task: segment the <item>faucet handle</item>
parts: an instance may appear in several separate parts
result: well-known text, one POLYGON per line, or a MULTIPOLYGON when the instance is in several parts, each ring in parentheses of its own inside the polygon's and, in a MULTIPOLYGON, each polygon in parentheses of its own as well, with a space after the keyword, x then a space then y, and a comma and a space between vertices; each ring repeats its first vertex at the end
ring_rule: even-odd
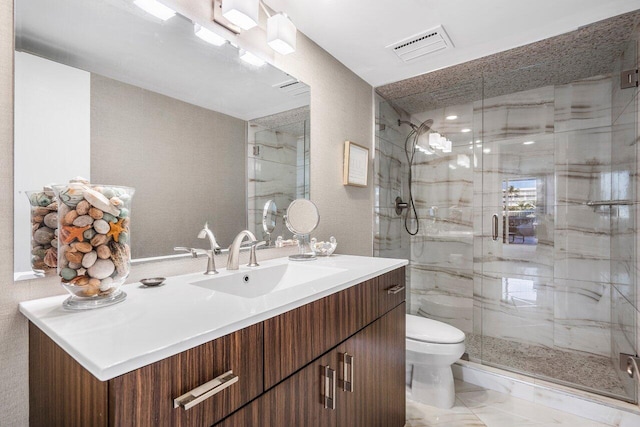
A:
POLYGON ((256 249, 257 247, 266 245, 266 241, 259 241, 255 240, 251 242, 250 257, 249 263, 246 265, 249 267, 256 267, 260 265, 257 262, 256 253, 256 249))

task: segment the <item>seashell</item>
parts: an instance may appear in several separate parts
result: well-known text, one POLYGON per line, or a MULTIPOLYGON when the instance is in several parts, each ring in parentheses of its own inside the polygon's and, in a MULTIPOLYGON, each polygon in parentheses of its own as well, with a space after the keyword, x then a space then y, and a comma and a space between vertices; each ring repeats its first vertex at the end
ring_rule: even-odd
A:
POLYGON ((81 263, 75 263, 69 262, 68 265, 68 267, 74 269, 74 270, 78 270, 82 268, 82 267, 81 263))
POLYGON ((47 266, 52 268, 57 267, 57 250, 54 248, 49 248, 44 256, 44 262, 47 266))
POLYGON ((64 280, 69 281, 73 279, 77 276, 76 270, 69 268, 62 268, 60 272, 60 275, 64 280))
POLYGON ((97 295, 101 292, 100 291, 99 287, 90 286, 86 286, 80 293, 82 297, 92 297, 97 295))
POLYGON ((92 251, 93 249, 92 245, 88 242, 77 242, 72 244, 72 247, 78 251, 83 253, 87 253, 92 251))
POLYGON ((76 251, 72 250, 68 250, 70 251, 65 252, 64 257, 70 262, 68 263, 80 264, 80 266, 83 258, 83 253, 76 251))
POLYGON ((83 237, 88 240, 91 240, 97 233, 93 228, 89 228, 83 233, 83 237))
POLYGON ((71 211, 71 208, 66 205, 63 202, 58 208, 58 213, 59 217, 63 218, 65 217, 67 213, 71 211))
POLYGON ((63 224, 67 225, 71 225, 75 219, 79 216, 78 212, 75 210, 71 210, 64 216, 63 223, 63 224))
POLYGON ((87 215, 91 206, 90 205, 88 201, 84 200, 82 200, 77 204, 76 209, 79 215, 87 215))
POLYGON ((103 215, 104 217, 104 212, 97 208, 93 207, 89 209, 89 215, 94 219, 102 219, 103 215))
POLYGON ((107 234, 107 236, 112 236, 115 241, 119 243, 120 235, 124 232, 124 228, 122 225, 124 219, 120 219, 118 222, 110 224, 110 230, 107 234))
POLYGON ((123 207, 124 203, 119 197, 113 197, 111 198, 110 199, 110 203, 114 206, 118 208, 119 208, 123 207))
POLYGON ((43 207, 37 206, 32 209, 32 214, 40 216, 41 215, 43 216, 48 214, 49 212, 50 214, 50 210, 45 207, 43 207))
POLYGON ((102 194, 96 191, 91 189, 87 189, 84 194, 84 198, 93 206, 103 211, 111 214, 115 216, 120 216, 120 210, 111 204, 107 198, 102 194))
POLYGON ((96 248, 96 250, 98 258, 102 259, 106 259, 110 258, 111 254, 111 251, 107 245, 101 245, 96 248))
POLYGON ((36 257, 40 259, 43 259, 46 253, 46 251, 43 247, 39 246, 38 246, 33 249, 32 248, 31 254, 36 257))
POLYGON ((113 223, 117 222, 118 220, 116 217, 108 213, 104 213, 103 218, 101 218, 108 222, 113 223))
POLYGON ((82 215, 78 217, 73 221, 73 225, 79 227, 84 227, 93 224, 94 220, 91 216, 87 215, 82 215))
POLYGON ((44 216, 40 215, 34 215, 36 216, 32 216, 32 223, 36 223, 38 224, 43 222, 44 218, 44 216))
POLYGON ((101 280, 94 278, 90 278, 88 283, 90 286, 100 288, 101 286, 101 280))
POLYGON ((46 209, 50 211, 57 211, 58 209, 58 203, 59 202, 55 201, 50 204, 46 206, 46 209))
POLYGON ((109 242, 109 248, 111 251, 111 258, 115 266, 116 271, 120 276, 128 274, 129 257, 129 253, 128 248, 124 244, 113 241, 109 242))
POLYGON ((58 199, 71 208, 75 208, 79 202, 83 200, 85 191, 90 190, 84 185, 72 183, 66 187, 61 190, 58 194, 58 199))
POLYGON ((33 237, 34 241, 40 244, 49 244, 55 236, 53 230, 47 227, 41 227, 34 232, 33 237))
POLYGON ((107 234, 110 230, 110 228, 109 223, 108 223, 103 219, 98 219, 100 220, 95 220, 93 224, 93 227, 97 233, 103 234, 107 234))
POLYGON ((85 275, 86 273, 86 269, 84 268, 80 268, 76 270, 78 275, 85 275))
POLYGON ((34 269, 41 270, 45 270, 47 267, 43 260, 32 259, 32 266, 34 269))
POLYGON ((32 233, 36 233, 34 232, 36 231, 40 228, 40 224, 36 223, 34 224, 32 224, 32 233))
POLYGON ((114 283, 113 278, 109 277, 107 277, 101 281, 100 288, 101 291, 106 291, 114 287, 114 283))
POLYGON ((85 275, 78 275, 70 281, 72 282, 71 283, 77 286, 84 286, 88 285, 89 281, 89 277, 85 275))
POLYGON ((51 241, 51 246, 55 248, 57 248, 58 244, 58 240, 59 239, 55 238, 51 241))
POLYGON ((90 251, 83 256, 82 261, 82 266, 87 269, 88 269, 93 266, 97 259, 97 252, 95 251, 90 251))
POLYGON ((51 212, 44 216, 44 222, 46 226, 52 229, 57 229, 58 227, 58 213, 56 212, 51 212))
POLYGON ((114 272, 115 268, 114 262, 110 260, 99 259, 88 269, 88 273, 91 277, 99 279, 104 279, 110 276, 114 272))
POLYGON ((97 247, 103 245, 105 245, 110 239, 107 235, 103 234, 96 234, 91 240, 91 242, 92 246, 97 247))
POLYGON ((77 176, 69 180, 70 183, 78 183, 82 184, 89 185, 90 181, 87 179, 81 176, 77 176))
POLYGON ((36 206, 45 207, 52 203, 52 197, 48 195, 44 192, 35 192, 31 194, 30 194, 29 198, 31 206, 36 206))

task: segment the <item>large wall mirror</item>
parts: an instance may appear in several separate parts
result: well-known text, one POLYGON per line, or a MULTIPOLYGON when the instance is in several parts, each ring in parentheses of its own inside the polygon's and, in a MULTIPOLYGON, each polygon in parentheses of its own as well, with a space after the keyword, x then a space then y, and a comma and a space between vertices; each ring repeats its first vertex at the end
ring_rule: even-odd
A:
POLYGON ((309 121, 310 87, 269 64, 251 65, 239 59, 238 49, 229 43, 217 48, 194 35, 194 23, 180 15, 163 22, 137 8, 132 0, 15 0, 15 219, 14 242, 16 279, 30 278, 32 256, 30 207, 26 192, 83 175, 93 183, 135 187, 131 216, 131 247, 134 260, 174 255, 173 246, 205 247, 196 235, 208 220, 221 247, 228 246, 237 232, 246 228, 252 229, 260 239, 263 234, 261 216, 265 202, 274 199, 280 213, 292 199, 309 196, 309 121))

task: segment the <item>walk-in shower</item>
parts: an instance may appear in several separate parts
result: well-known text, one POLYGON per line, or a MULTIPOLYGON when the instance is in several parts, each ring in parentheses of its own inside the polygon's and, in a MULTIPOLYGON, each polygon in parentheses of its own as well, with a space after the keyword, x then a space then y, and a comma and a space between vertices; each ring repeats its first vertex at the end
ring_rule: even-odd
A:
POLYGON ((469 360, 627 401, 637 402, 637 386, 619 367, 620 354, 636 354, 638 306, 637 278, 638 214, 638 87, 621 88, 621 72, 638 67, 637 42, 639 11, 593 24, 568 34, 412 79, 379 88, 378 123, 386 125, 376 131, 376 216, 375 255, 408 258, 409 312, 450 323, 466 333, 469 360), (405 154, 405 142, 414 139, 418 126, 398 125, 398 120, 421 124, 428 120, 430 131, 447 135, 453 150, 414 150, 411 158, 405 154), (421 228, 410 222, 412 236, 404 232, 404 215, 395 214, 395 198, 409 199, 421 228))

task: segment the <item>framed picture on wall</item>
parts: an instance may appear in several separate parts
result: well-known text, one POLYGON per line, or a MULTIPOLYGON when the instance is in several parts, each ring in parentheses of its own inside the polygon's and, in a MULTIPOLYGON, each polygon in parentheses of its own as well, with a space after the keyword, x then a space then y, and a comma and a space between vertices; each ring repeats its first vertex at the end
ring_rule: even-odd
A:
POLYGON ((369 150, 365 147, 361 146, 350 141, 345 141, 344 150, 344 160, 343 183, 345 185, 367 187, 369 150))

